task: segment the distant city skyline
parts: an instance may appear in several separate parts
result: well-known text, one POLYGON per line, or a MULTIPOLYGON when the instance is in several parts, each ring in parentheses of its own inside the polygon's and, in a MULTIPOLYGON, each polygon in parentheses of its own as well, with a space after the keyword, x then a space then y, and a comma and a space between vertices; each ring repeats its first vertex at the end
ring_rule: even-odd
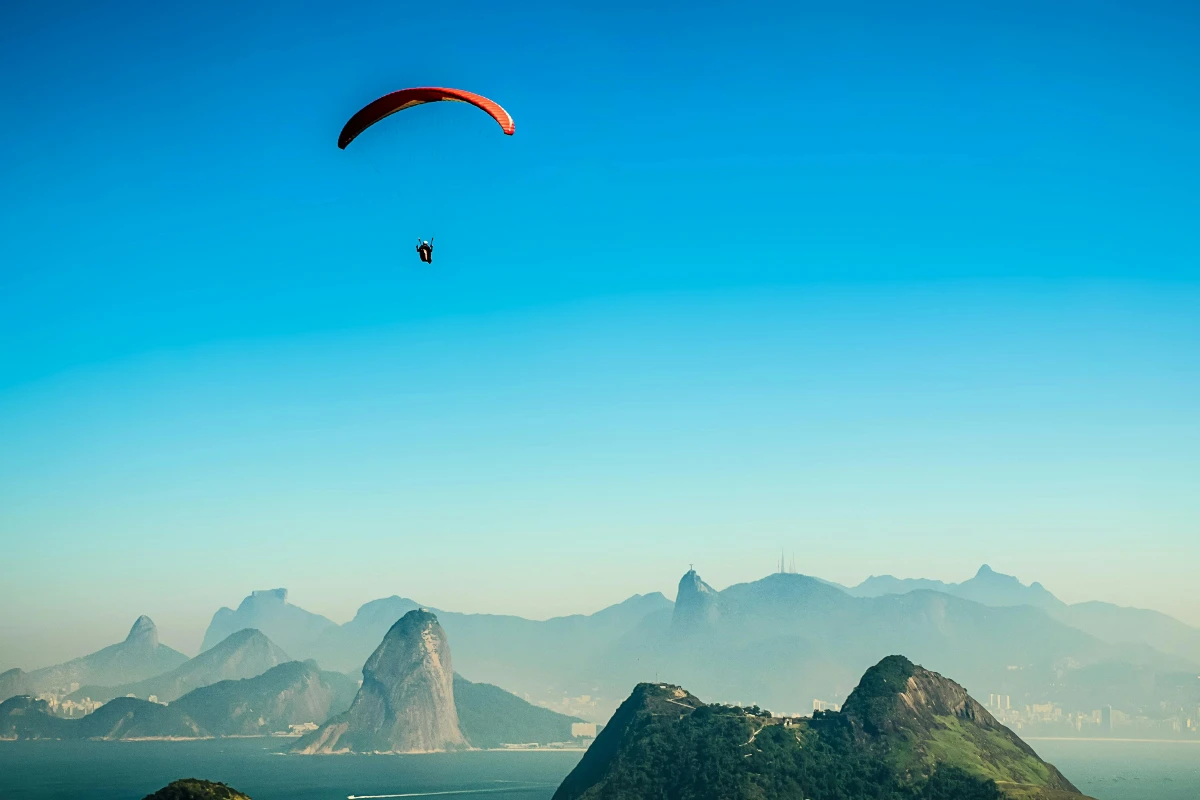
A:
POLYGON ((0 666, 36 667, 119 640, 140 613, 153 617, 166 643, 193 652, 212 613, 257 589, 287 587, 295 604, 343 622, 365 601, 398 593, 437 608, 542 617, 595 610, 639 592, 673 592, 689 562, 716 588, 765 576, 783 549, 800 572, 851 585, 874 573, 962 582, 984 562, 1073 602, 1095 599, 1159 610, 1200 627, 1200 193, 1200 104, 1194 103, 1200 14, 1185 8, 1079 6, 1064 26, 1062 9, 1019 4, 921 9, 873 0, 836 8, 810 3, 692 4, 685 21, 674 3, 500 6, 467 0, 430 5, 212 2, 196 8, 134 0, 119 6, 16 3, 0 28, 0 72, 21 76, 0 106, 0 472, 0 666), (405 85, 457 85, 500 101, 517 121, 511 138, 479 111, 452 103, 404 111, 338 150, 337 131, 366 100, 405 85), (437 235, 433 266, 418 261, 412 240, 437 235))

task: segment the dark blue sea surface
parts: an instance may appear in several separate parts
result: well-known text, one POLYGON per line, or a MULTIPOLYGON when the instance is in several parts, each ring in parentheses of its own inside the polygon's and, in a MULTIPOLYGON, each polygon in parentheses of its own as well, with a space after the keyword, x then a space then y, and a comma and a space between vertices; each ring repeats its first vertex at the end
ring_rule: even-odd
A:
MULTIPOLYGON (((550 800, 555 788, 582 756, 576 752, 482 752, 401 756, 283 756, 276 752, 288 743, 270 738, 181 742, 0 742, 0 797, 4 800, 137 800, 179 777, 197 777, 225 782, 257 800, 344 800, 349 797, 382 796, 514 800, 550 800)), ((1140 742, 1036 740, 1029 742, 1040 755, 1060 768, 1082 791, 1100 800, 1200 800, 1200 745, 1140 742)))
POLYGON ((270 739, 227 739, 183 742, 68 742, 44 741, 0 742, 0 797, 4 800, 138 800, 177 778, 194 777, 223 782, 258 800, 345 800, 350 796, 460 797, 464 800, 547 800, 583 754, 576 752, 473 752, 450 754, 379 756, 291 756, 277 754, 288 742, 270 739))

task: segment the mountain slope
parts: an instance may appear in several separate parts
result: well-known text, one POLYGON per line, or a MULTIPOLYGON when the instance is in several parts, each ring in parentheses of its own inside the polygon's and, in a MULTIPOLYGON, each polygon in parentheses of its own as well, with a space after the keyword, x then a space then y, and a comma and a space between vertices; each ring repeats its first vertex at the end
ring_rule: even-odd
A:
POLYGON ((303 754, 387 752, 396 753, 427 752, 463 748, 468 746, 460 728, 454 701, 452 660, 446 636, 435 616, 426 610, 412 610, 392 626, 363 668, 363 683, 348 711, 328 721, 316 731, 297 742, 291 752, 303 754))
MULTIPOLYGON (((286 731, 293 725, 323 722, 348 710, 358 690, 357 682, 340 673, 319 671, 315 663, 289 661, 253 678, 223 681, 194 690, 166 706, 134 698, 117 697, 86 717, 68 720, 51 716, 46 702, 25 696, 13 698, 0 706, 0 738, 37 739, 75 739, 182 738, 263 735, 286 731)), ((455 675, 453 681, 454 698, 462 732, 472 747, 493 748, 508 744, 571 742, 571 725, 583 721, 535 706, 495 686, 473 683, 455 675)))
POLYGON ((28 674, 17 667, 0 673, 0 703, 12 697, 34 693, 28 685, 28 674))
MULTIPOLYGON (((607 719, 631 685, 666 675, 710 696, 734 700, 752 695, 791 712, 810 708, 813 698, 841 701, 865 669, 889 653, 902 651, 946 674, 960 675, 970 686, 1040 703, 1049 685, 1068 685, 1082 706, 1095 707, 1117 701, 1105 687, 1068 679, 1100 664, 1133 664, 1157 674, 1190 670, 1186 647, 1169 647, 1187 631, 1126 622, 1123 633, 1114 629, 1107 609, 1098 610, 1103 619, 1094 626, 1082 619, 1086 611, 1063 604, 1038 584, 1029 586, 984 567, 970 580, 957 585, 909 581, 889 592, 882 577, 850 591, 812 577, 783 573, 716 591, 693 570, 683 576, 675 604, 658 593, 636 596, 597 613, 534 621, 516 617, 434 611, 454 645, 456 670, 467 679, 494 684, 545 707, 597 722, 607 719)), ((324 668, 356 673, 394 622, 418 606, 414 600, 397 596, 366 603, 345 626, 326 626, 294 656, 315 659, 324 668)), ((1159 698, 1137 695, 1137 703, 1154 703, 1159 698)), ((269 602, 284 606, 281 594, 269 602)))
POLYGON ((72 694, 73 698, 89 697, 94 700, 103 701, 128 695, 143 699, 154 696, 161 702, 170 702, 195 689, 213 684, 223 680, 250 678, 260 675, 269 669, 292 659, 258 630, 247 629, 234 633, 214 647, 187 661, 171 671, 139 682, 115 686, 84 686, 72 694))
POLYGON ((78 659, 26 673, 19 670, 11 670, 0 675, 0 700, 19 694, 69 691, 72 684, 113 684, 139 681, 168 671, 187 661, 187 656, 159 643, 156 626, 148 616, 141 616, 135 622, 125 640, 78 659))
POLYGON ((179 709, 134 698, 123 697, 112 700, 85 717, 77 719, 62 719, 51 715, 46 701, 21 696, 12 698, 0 704, 0 738, 17 739, 59 739, 63 740, 100 739, 116 740, 146 738, 194 738, 206 735, 199 725, 179 709))
MULTIPOLYGON (((604 679, 604 669, 598 666, 613 646, 651 618, 665 614, 669 617, 674 604, 658 592, 633 597, 589 615, 571 615, 539 621, 504 615, 467 614, 431 609, 454 642, 457 670, 470 679, 492 683, 549 705, 573 696, 596 693, 588 689, 604 679)), ((317 660, 321 667, 356 674, 393 624, 407 613, 421 607, 415 600, 395 595, 363 604, 353 619, 343 625, 315 625, 316 636, 283 648, 297 658, 317 660)), ((256 626, 276 641, 276 622, 285 592, 278 589, 274 598, 253 596, 242 603, 246 613, 238 619, 256 626)), ((614 684, 611 705, 592 708, 589 718, 605 719, 629 683, 614 684)), ((206 645, 225 622, 225 616, 235 613, 227 610, 218 614, 206 637, 206 645)), ((286 629, 294 633, 295 625, 286 629)))
POLYGON ((79 720, 51 717, 47 703, 26 696, 13 698, 0 705, 0 737, 23 739, 85 739, 182 738, 268 734, 288 731, 290 725, 321 722, 348 707, 358 685, 340 673, 320 672, 313 663, 286 662, 254 678, 223 681, 195 690, 167 705, 130 697, 115 698, 79 720))
POLYGON ((37 700, 28 695, 18 695, 0 702, 0 739, 47 739, 70 738, 74 721, 55 717, 50 714, 48 701, 37 700))
POLYGON ((1043 762, 1029 746, 996 720, 957 683, 915 665, 902 656, 890 656, 866 672, 841 712, 855 730, 868 734, 868 744, 902 773, 931 773, 938 765, 949 765, 1005 785, 1031 787, 1079 793, 1053 766, 1043 762))
POLYGON ((254 591, 244 599, 236 610, 223 607, 215 613, 204 636, 201 651, 208 650, 238 631, 245 629, 258 629, 284 649, 302 658, 310 658, 308 651, 312 642, 316 641, 323 631, 337 626, 332 621, 287 602, 287 589, 279 589, 254 591))
POLYGON ((936 591, 994 607, 1028 605, 1043 609, 1057 620, 1113 645, 1131 644, 1145 646, 1166 654, 1178 656, 1200 666, 1200 630, 1160 612, 1099 602, 1086 602, 1069 605, 1060 600, 1036 581, 1026 587, 1014 576, 997 573, 984 564, 973 578, 958 584, 926 579, 899 579, 890 575, 873 576, 846 591, 857 597, 877 597, 890 594, 904 594, 915 591, 936 591))
POLYGON ((290 661, 276 666, 253 678, 221 681, 192 691, 170 704, 170 708, 179 710, 198 723, 208 734, 216 736, 257 735, 286 731, 293 725, 322 722, 347 710, 357 689, 356 682, 340 673, 322 672, 311 662, 290 661))
POLYGON ((780 719, 758 709, 705 704, 681 688, 664 684, 639 684, 555 794, 555 800, 632 800, 648 797, 809 800, 997 800, 1007 797, 1035 800, 1084 800, 1069 782, 971 700, 957 684, 894 656, 869 670, 847 704, 846 713, 817 714, 813 719, 780 719))
MULTIPOLYGON (((540 621, 505 615, 468 614, 432 609, 460 652, 460 668, 466 673, 509 686, 514 684, 503 679, 513 673, 523 673, 530 665, 522 662, 519 654, 533 650, 550 654, 566 649, 576 652, 591 651, 635 628, 647 615, 673 607, 671 602, 658 592, 647 595, 638 595, 589 615, 573 615, 540 621)), ((353 619, 342 626, 324 631, 306 653, 328 669, 358 670, 393 623, 409 612, 422 606, 410 599, 394 596, 364 604, 353 619)), ((536 689, 538 682, 517 680, 518 684, 530 683, 536 689)))
POLYGON ((844 696, 864 670, 891 652, 904 651, 942 671, 962 675, 974 686, 1010 686, 1016 681, 1038 682, 1052 674, 1059 662, 1095 663, 1111 657, 1113 648, 1030 607, 992 608, 941 593, 924 591, 860 599, 813 578, 795 574, 774 574, 758 581, 731 586, 711 598, 703 623, 677 628, 636 652, 642 679, 661 673, 714 697, 735 700, 751 695, 791 713, 810 707, 812 697, 833 700, 844 696))
POLYGON ((146 738, 194 738, 206 735, 202 727, 180 709, 135 698, 119 697, 105 704, 83 718, 68 721, 76 724, 75 738, 112 740, 146 738))
POLYGON ((461 729, 469 745, 476 748, 495 748, 508 744, 567 742, 572 740, 571 724, 584 721, 533 705, 498 687, 487 684, 471 682, 455 674, 453 685, 455 704, 461 729))
POLYGON ((981 567, 973 578, 957 584, 925 579, 898 579, 890 575, 872 576, 862 583, 848 590, 851 595, 863 597, 876 597, 887 594, 901 594, 920 590, 941 592, 989 606, 1001 607, 1006 606, 1029 605, 1051 612, 1066 608, 1065 604, 1037 582, 1025 586, 1016 577, 996 572, 986 564, 981 567))
POLYGON ((1113 604, 1093 601, 1069 605, 1053 614, 1063 622, 1103 640, 1116 644, 1131 643, 1144 645, 1164 653, 1180 656, 1195 665, 1200 665, 1200 630, 1157 611, 1117 606, 1113 604))

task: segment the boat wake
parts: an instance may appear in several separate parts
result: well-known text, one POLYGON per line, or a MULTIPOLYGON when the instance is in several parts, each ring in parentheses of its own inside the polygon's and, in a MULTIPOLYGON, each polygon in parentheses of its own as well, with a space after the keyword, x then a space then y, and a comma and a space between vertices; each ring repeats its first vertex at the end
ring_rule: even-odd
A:
POLYGON ((346 800, 383 800, 389 798, 415 798, 454 795, 483 794, 491 794, 530 790, 549 787, 555 784, 527 784, 519 786, 510 786, 476 789, 455 790, 389 794, 363 795, 348 795, 346 800))

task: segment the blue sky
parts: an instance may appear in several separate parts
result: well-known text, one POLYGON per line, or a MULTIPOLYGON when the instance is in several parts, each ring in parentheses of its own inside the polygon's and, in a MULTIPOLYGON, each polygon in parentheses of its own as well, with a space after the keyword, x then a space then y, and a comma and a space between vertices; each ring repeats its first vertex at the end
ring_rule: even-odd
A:
POLYGON ((635 592, 668 592, 690 561, 717 587, 760 576, 786 546, 802 571, 855 583, 873 572, 963 580, 984 561, 1076 600, 1099 598, 1162 609, 1200 625, 1194 591, 1200 548, 1200 197, 1199 15, 1184 3, 776 3, 434 4, 214 3, 186 10, 161 4, 7 4, 0 30, 0 71, 10 76, 0 124, 0 560, 19 565, 0 586, 0 605, 27 609, 0 634, 0 666, 32 666, 120 636, 138 613, 150 613, 177 647, 194 648, 212 611, 259 587, 288 585, 296 602, 342 621, 363 601, 397 592, 443 608, 545 615, 591 610, 635 592), (336 133, 357 107, 388 90, 430 83, 472 89, 501 102, 517 120, 513 138, 467 106, 425 107, 387 120, 339 152, 336 133), (432 270, 417 263, 412 240, 434 233, 438 246, 432 270))

